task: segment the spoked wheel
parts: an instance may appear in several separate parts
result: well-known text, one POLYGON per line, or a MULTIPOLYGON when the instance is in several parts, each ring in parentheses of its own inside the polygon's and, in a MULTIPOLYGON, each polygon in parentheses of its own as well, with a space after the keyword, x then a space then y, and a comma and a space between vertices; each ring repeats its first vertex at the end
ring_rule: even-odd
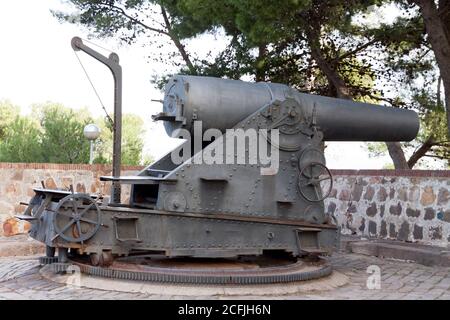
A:
POLYGON ((327 167, 323 164, 318 162, 312 162, 308 164, 301 170, 298 185, 299 191, 303 197, 307 200, 311 202, 319 202, 323 200, 329 196, 332 190, 333 182, 331 173, 327 167), (311 190, 310 187, 312 185, 314 192, 312 195, 306 191, 311 190))
POLYGON ((60 237, 69 242, 81 243, 91 238, 98 230, 100 226, 100 210, 95 200, 86 194, 71 194, 60 200, 55 210, 53 221, 54 229, 56 234, 55 238, 60 237))

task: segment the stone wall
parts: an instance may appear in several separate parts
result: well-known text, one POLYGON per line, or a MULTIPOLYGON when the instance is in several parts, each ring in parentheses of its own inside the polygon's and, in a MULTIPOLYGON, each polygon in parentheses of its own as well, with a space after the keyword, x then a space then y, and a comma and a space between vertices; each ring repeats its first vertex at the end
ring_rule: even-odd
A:
MULTIPOLYGON (((334 185, 331 196, 325 202, 325 208, 327 212, 334 214, 342 228, 342 233, 373 237, 394 239, 441 245, 447 245, 450 240, 450 171, 400 170, 332 170, 334 177, 334 185)), ((24 211, 25 207, 19 202, 28 202, 33 194, 33 188, 41 186, 42 180, 47 188, 69 188, 72 184, 75 191, 110 195, 110 183, 100 182, 98 177, 111 174, 111 166, 103 165, 42 164, 0 163, 0 235, 10 235, 24 232, 28 228, 27 224, 17 222, 13 215, 24 211)), ((123 167, 122 175, 133 175, 143 168, 135 165, 135 167, 123 167)), ((124 185, 122 197, 123 201, 127 201, 129 194, 129 186, 124 185)))
MULTIPOLYGON (((27 223, 19 222, 12 217, 16 214, 22 214, 26 207, 19 202, 29 202, 30 198, 34 195, 33 188, 42 187, 42 181, 46 188, 58 188, 69 189, 71 184, 76 192, 82 192, 109 195, 111 186, 109 182, 100 182, 99 177, 105 175, 111 175, 111 166, 107 165, 52 164, 30 163, 0 163, 0 235, 12 235, 25 232, 29 227, 27 223)), ((126 166, 122 168, 122 175, 134 175, 143 167, 137 166, 126 166)), ((122 189, 122 198, 125 202, 129 196, 129 185, 124 185, 122 189)))
POLYGON ((432 171, 422 170, 418 171, 400 170, 334 170, 334 185, 331 196, 325 203, 325 208, 329 213, 333 213, 341 226, 343 234, 353 234, 362 236, 424 243, 444 246, 449 244, 450 238, 450 171, 432 171))

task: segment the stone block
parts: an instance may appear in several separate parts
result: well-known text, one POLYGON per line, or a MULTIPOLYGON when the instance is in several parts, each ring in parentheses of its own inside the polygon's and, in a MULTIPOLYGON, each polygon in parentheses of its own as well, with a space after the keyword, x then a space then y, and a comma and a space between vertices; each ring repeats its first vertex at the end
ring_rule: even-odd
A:
POLYGON ((3 231, 3 235, 7 237, 25 233, 30 229, 30 225, 28 222, 17 220, 19 219, 13 218, 9 218, 3 223, 2 227, 3 231))
POLYGON ((427 207, 429 208, 425 208, 424 220, 433 220, 435 217, 436 216, 435 211, 432 207, 427 207))
POLYGON ((433 189, 431 186, 426 186, 428 187, 425 187, 422 193, 421 199, 420 201, 423 206, 428 206, 432 204, 433 204, 436 199, 436 195, 434 194, 433 189))
POLYGON ((85 193, 86 193, 86 188, 84 184, 85 183, 77 183, 76 188, 76 192, 85 193))
POLYGON ((390 186, 389 197, 391 199, 393 199, 395 196, 395 188, 391 187, 390 186))
POLYGON ((372 221, 369 221, 368 226, 368 231, 370 236, 376 236, 377 234, 377 226, 376 222, 372 221))
POLYGON ((397 235, 396 228, 395 224, 391 223, 389 225, 389 237, 393 239, 397 238, 397 235))
POLYGON ((378 201, 383 202, 387 199, 388 194, 386 190, 383 186, 381 186, 377 193, 377 197, 378 201))
POLYGON ((437 204, 440 205, 444 205, 448 203, 450 199, 450 192, 445 188, 440 188, 438 193, 438 197, 437 204))
POLYGON ((386 238, 387 236, 387 225, 386 221, 382 220, 380 226, 380 237, 382 238, 386 238))
POLYGON ((398 232, 397 239, 402 241, 406 241, 409 240, 409 236, 410 228, 409 223, 406 221, 405 221, 401 224, 400 228, 398 232))
POLYGON ((72 184, 72 187, 74 183, 73 181, 73 177, 69 176, 65 176, 61 178, 62 186, 63 188, 68 190, 69 189, 72 184))
POLYGON ((389 209, 390 214, 393 215, 399 216, 402 212, 402 207, 399 201, 397 205, 391 205, 389 209))
POLYGON ((362 218, 361 221, 361 223, 358 229, 359 229, 359 230, 362 234, 365 230, 365 218, 362 218))
POLYGON ((371 201, 373 199, 375 192, 374 188, 371 186, 367 186, 366 191, 364 195, 364 199, 367 200, 371 201))
POLYGON ((402 188, 398 190, 397 195, 397 199, 401 200, 402 201, 407 201, 408 199, 408 193, 406 189, 404 188, 402 188))
POLYGON ((352 192, 352 200, 357 201, 359 201, 361 198, 363 191, 363 186, 360 184, 356 184, 352 192))
POLYGON ((406 215, 410 217, 414 217, 416 218, 420 216, 421 211, 418 209, 413 209, 408 207, 406 210, 406 215))
POLYGON ((414 240, 422 240, 423 238, 423 227, 416 224, 415 223, 413 230, 413 234, 414 240))
POLYGON ((380 205, 380 216, 383 217, 385 212, 385 204, 381 204, 383 205, 380 205))
POLYGON ((409 191, 408 198, 410 202, 414 202, 418 200, 419 199, 420 191, 419 187, 415 186, 414 186, 409 189, 409 191))
POLYGON ((442 238, 442 228, 441 226, 437 226, 435 227, 430 227, 429 230, 429 236, 431 240, 441 240, 442 238))
POLYGON ((366 209, 366 214, 371 217, 374 217, 377 213, 377 206, 375 202, 372 202, 370 206, 366 209))
POLYGON ((448 210, 447 210, 443 213, 442 220, 446 222, 450 222, 450 209, 448 210))
POLYGON ((336 203, 332 201, 331 201, 328 206, 328 211, 327 209, 328 214, 334 214, 334 213, 336 209, 336 203))
POLYGON ((51 177, 46 178, 48 179, 45 179, 44 185, 45 183, 45 188, 50 189, 57 189, 57 186, 55 180, 51 177))

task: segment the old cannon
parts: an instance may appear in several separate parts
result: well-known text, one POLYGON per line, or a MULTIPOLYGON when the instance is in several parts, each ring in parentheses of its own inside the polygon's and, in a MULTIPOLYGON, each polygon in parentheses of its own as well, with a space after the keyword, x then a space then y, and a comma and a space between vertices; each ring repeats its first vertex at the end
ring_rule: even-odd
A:
POLYGON ((93 266, 109 266, 115 257, 149 252, 169 257, 223 258, 242 256, 256 256, 271 252, 283 252, 295 257, 328 255, 339 246, 339 227, 335 218, 324 209, 324 199, 332 192, 332 176, 326 165, 323 150, 323 141, 409 141, 415 137, 420 126, 416 112, 344 100, 305 94, 283 84, 247 82, 214 78, 177 75, 173 77, 166 86, 162 112, 152 117, 155 121, 163 121, 168 134, 186 139, 181 145, 134 176, 101 176, 102 181, 131 185, 130 203, 106 202, 101 196, 76 193, 71 190, 52 190, 37 187, 23 218, 33 223, 29 235, 47 245, 47 256, 44 262, 67 262, 67 253, 88 256, 93 266), (52 258, 58 247, 58 258, 52 258))

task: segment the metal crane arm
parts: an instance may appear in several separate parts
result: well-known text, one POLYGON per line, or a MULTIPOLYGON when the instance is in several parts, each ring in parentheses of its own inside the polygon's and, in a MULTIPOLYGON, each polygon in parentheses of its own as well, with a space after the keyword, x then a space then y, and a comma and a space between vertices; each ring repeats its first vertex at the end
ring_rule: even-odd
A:
MULTIPOLYGON (((82 51, 108 67, 113 74, 114 82, 114 105, 113 138, 113 165, 112 176, 116 178, 120 177, 121 159, 122 111, 122 69, 119 63, 119 56, 115 53, 111 53, 108 58, 84 44, 81 38, 75 37, 71 39, 71 44, 74 51, 82 51)), ((119 182, 113 182, 111 197, 111 203, 120 203, 120 194, 121 188, 119 182)))

